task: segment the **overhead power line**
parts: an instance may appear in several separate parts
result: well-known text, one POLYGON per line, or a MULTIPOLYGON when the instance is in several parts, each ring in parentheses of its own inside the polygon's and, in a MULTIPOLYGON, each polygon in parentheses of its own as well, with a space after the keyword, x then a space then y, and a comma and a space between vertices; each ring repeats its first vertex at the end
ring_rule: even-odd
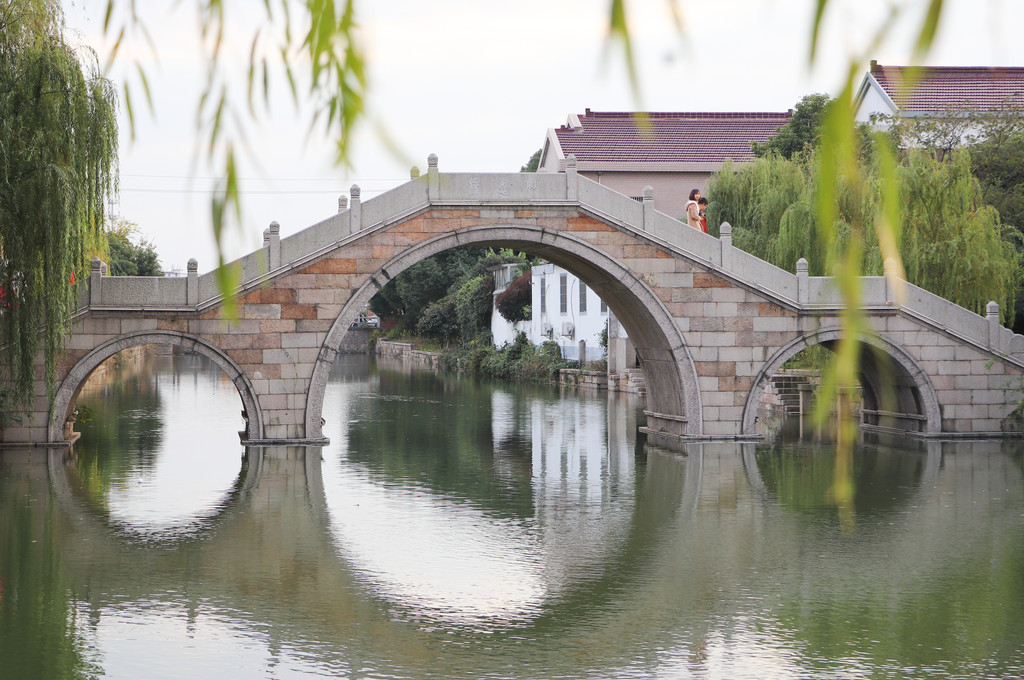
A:
MULTIPOLYGON (((238 193, 244 195, 281 195, 304 194, 343 194, 346 188, 320 190, 239 190, 238 193)), ((205 189, 178 189, 156 188, 128 188, 120 187, 119 193, 164 193, 210 195, 219 192, 205 189)), ((361 187, 364 191, 386 191, 387 189, 374 190, 361 187)))
MULTIPOLYGON (((306 182, 358 182, 396 181, 398 182, 407 181, 409 177, 393 177, 371 178, 365 177, 344 179, 319 177, 313 178, 286 178, 251 177, 247 178, 238 178, 238 181, 283 182, 299 181, 306 182)), ((121 173, 120 178, 145 178, 191 180, 214 180, 225 181, 226 177, 205 176, 166 175, 162 174, 133 174, 121 173)))

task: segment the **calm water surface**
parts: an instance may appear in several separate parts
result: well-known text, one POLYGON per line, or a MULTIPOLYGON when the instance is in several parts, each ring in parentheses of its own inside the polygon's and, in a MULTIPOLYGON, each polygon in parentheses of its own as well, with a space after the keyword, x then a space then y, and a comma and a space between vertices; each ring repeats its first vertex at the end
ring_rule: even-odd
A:
POLYGON ((646 446, 635 436, 642 405, 629 396, 490 384, 349 358, 337 364, 324 404, 329 447, 248 449, 239 446, 240 401, 227 377, 199 356, 160 357, 83 392, 80 403, 93 412, 68 464, 39 451, 0 453, 0 678, 1004 678, 1024 676, 1024 466, 1021 446, 997 442, 863 445, 853 455, 853 503, 836 502, 833 450, 811 444, 693 444, 679 454, 646 446))

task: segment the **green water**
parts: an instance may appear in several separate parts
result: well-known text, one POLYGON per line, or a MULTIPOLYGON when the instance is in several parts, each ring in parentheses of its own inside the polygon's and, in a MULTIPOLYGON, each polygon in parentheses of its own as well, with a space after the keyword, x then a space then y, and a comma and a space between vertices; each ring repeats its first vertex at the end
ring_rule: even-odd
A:
POLYGON ((636 441, 643 405, 630 396, 491 384, 350 358, 338 362, 325 398, 327 447, 245 449, 238 444, 241 402, 227 378, 201 357, 161 357, 83 392, 80 402, 92 412, 71 461, 41 450, 0 452, 0 678, 991 678, 1024 677, 1024 461, 1021 445, 1002 442, 865 443, 853 454, 853 501, 837 501, 834 451, 822 444, 691 444, 682 452, 668 452, 636 441))

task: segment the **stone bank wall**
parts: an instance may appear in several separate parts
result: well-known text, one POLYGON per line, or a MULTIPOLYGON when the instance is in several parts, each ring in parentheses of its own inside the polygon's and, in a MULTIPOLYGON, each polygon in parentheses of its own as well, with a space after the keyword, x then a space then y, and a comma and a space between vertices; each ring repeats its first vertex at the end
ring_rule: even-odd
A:
POLYGON ((402 359, 426 368, 439 369, 440 353, 424 351, 415 349, 411 343, 407 343, 379 340, 376 344, 376 352, 378 356, 402 359))

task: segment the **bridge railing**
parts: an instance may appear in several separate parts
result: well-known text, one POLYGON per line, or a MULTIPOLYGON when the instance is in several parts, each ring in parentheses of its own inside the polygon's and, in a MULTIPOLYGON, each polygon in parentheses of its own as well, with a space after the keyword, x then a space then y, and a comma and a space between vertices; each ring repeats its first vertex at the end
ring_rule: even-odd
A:
POLYGON ((482 206, 536 203, 548 203, 574 201, 567 196, 565 175, 547 173, 439 173, 437 177, 437 190, 430 192, 429 201, 434 204, 475 202, 482 206))
POLYGON ((119 276, 107 276, 107 265, 98 258, 92 258, 90 277, 79 283, 79 295, 78 304, 80 313, 92 308, 107 309, 187 308, 196 304, 199 299, 195 260, 190 260, 187 277, 119 276))
POLYGON ((906 287, 906 300, 901 308, 936 326, 1001 353, 1016 355, 1024 353, 1024 337, 1001 325, 999 318, 999 306, 993 302, 988 303, 984 317, 919 287, 908 283, 906 287))
MULTIPOLYGON (((439 173, 436 156, 431 155, 425 177, 414 170, 412 180, 363 203, 358 186, 352 186, 349 198, 339 198, 339 212, 282 240, 276 221, 264 232, 263 247, 229 264, 241 271, 241 292, 272 277, 303 267, 306 263, 359 236, 361 232, 387 226, 435 206, 538 207, 564 205, 577 208, 622 229, 661 244, 738 282, 771 296, 794 309, 825 310, 840 308, 844 302, 830 277, 808 277, 806 262, 798 263, 795 275, 732 246, 731 225, 722 224, 720 238, 711 237, 653 209, 653 190, 646 189, 640 202, 577 174, 575 160, 570 155, 564 173, 439 173)), ((81 287, 80 308, 200 310, 218 304, 222 297, 215 271, 198 276, 195 259, 189 262, 187 277, 106 277, 104 264, 95 259, 87 287, 81 287)), ((909 283, 900 309, 931 325, 952 332, 977 345, 1005 353, 1024 352, 1024 338, 998 325, 998 308, 983 317, 909 283)), ((885 277, 862 277, 862 302, 867 307, 895 307, 896 301, 885 277)))
POLYGON ((271 249, 268 253, 268 258, 271 262, 270 272, 278 269, 282 264, 303 262, 315 254, 330 248, 340 240, 349 235, 349 211, 332 216, 293 235, 279 240, 279 252, 275 258, 271 249))
POLYGON ((410 181, 383 193, 370 200, 358 203, 358 215, 353 212, 359 197, 359 188, 355 185, 350 192, 351 198, 348 213, 350 227, 346 235, 354 234, 361 231, 403 219, 429 207, 427 177, 415 177, 410 181))
POLYGON ((723 270, 761 290, 769 291, 773 296, 795 303, 799 303, 799 281, 796 275, 775 266, 747 252, 731 245, 731 226, 729 230, 723 230, 721 265, 723 270))

